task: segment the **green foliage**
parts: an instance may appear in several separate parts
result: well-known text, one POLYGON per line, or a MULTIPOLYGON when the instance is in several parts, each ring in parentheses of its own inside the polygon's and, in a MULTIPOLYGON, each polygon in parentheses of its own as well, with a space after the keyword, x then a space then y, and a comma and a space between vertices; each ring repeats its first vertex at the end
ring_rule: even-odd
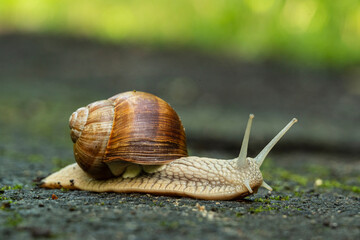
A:
POLYGON ((289 201, 290 197, 291 196, 283 196, 277 195, 279 196, 271 196, 267 198, 263 199, 265 198, 258 198, 254 199, 254 202, 260 202, 268 204, 275 203, 275 201, 271 201, 271 200, 282 201, 289 201))
POLYGON ((351 191, 355 193, 360 193, 360 187, 358 186, 347 185, 335 180, 325 180, 320 186, 320 187, 327 188, 339 188, 344 190, 351 191))
POLYGON ((7 217, 6 221, 6 225, 8 226, 15 227, 19 225, 23 220, 24 219, 20 216, 21 215, 15 212, 11 216, 7 217))
POLYGON ((161 221, 160 224, 160 226, 170 229, 177 229, 179 226, 179 222, 175 221, 161 221))
POLYGON ((294 196, 298 197, 302 197, 304 193, 304 192, 295 191, 294 194, 294 196))
POLYGON ((255 213, 260 213, 262 212, 276 210, 276 208, 274 207, 272 207, 268 205, 264 207, 262 206, 260 206, 256 208, 252 207, 249 210, 249 212, 253 213, 257 214, 255 213))
POLYGON ((285 59, 291 59, 312 64, 328 64, 342 66, 353 64, 360 60, 360 4, 358 0, 335 1, 313 0, 269 0, 265 1, 257 0, 227 0, 223 1, 211 0, 197 0, 167 1, 163 0, 147 1, 143 0, 125 1, 80 0, 76 1, 65 0, 61 1, 43 0, 15 0, 0 2, 0 30, 13 29, 27 31, 61 33, 94 37, 101 40, 119 42, 134 42, 160 45, 164 43, 186 45, 197 47, 207 50, 215 49, 234 52, 249 59, 256 58, 277 57, 285 59))
POLYGON ((39 154, 31 154, 29 155, 28 156, 28 161, 29 161, 33 163, 39 163, 44 161, 44 156, 39 154))
POLYGON ((244 213, 240 212, 238 212, 234 215, 237 217, 240 217, 244 216, 244 213))
POLYGON ((308 171, 313 174, 314 174, 318 177, 323 177, 321 178, 328 177, 330 174, 330 168, 329 170, 326 166, 314 164, 310 164, 312 165, 307 166, 307 171, 308 171))
POLYGON ((10 190, 20 190, 24 187, 20 184, 15 184, 17 185, 11 186, 6 185, 1 187, 0 189, 1 191, 10 190))
POLYGON ((282 207, 285 209, 292 210, 302 211, 302 209, 300 208, 295 207, 291 206, 286 206, 282 207))
POLYGON ((280 201, 288 201, 290 198, 290 196, 274 196, 269 198, 270 199, 280 201))
POLYGON ((306 186, 307 182, 308 184, 308 179, 305 177, 291 172, 281 168, 277 168, 275 171, 275 175, 277 175, 282 179, 286 181, 287 180, 289 180, 298 183, 299 185, 306 186))
POLYGON ((271 159, 266 159, 266 160, 262 166, 264 179, 272 179, 285 182, 290 181, 296 182, 298 184, 302 186, 304 186, 310 181, 307 177, 294 173, 284 169, 285 168, 276 167, 271 159))
MULTIPOLYGON (((350 179, 345 177, 337 180, 331 179, 331 172, 328 166, 311 164, 303 167, 306 169, 307 174, 300 175, 295 173, 276 166, 271 159, 266 159, 262 167, 264 179, 270 179, 276 182, 272 186, 275 191, 281 189, 285 186, 290 187, 285 184, 291 181, 297 184, 297 186, 291 188, 294 193, 294 197, 300 197, 305 193, 300 189, 312 183, 317 187, 322 188, 337 188, 356 193, 360 193, 360 187, 358 186, 360 182, 360 178, 356 178, 354 184, 350 185, 345 183, 350 179), (316 184, 316 179, 314 175, 316 175, 316 177, 320 176, 326 180, 320 179, 322 183, 316 184)), ((288 200, 290 198, 286 196, 284 200, 288 200)), ((272 196, 270 199, 274 199, 272 196)), ((260 200, 254 200, 257 201, 262 201, 260 200)))
POLYGON ((256 202, 261 202, 270 203, 270 199, 257 198, 253 200, 256 202))
POLYGON ((152 206, 153 205, 154 206, 163 207, 164 205, 164 203, 156 200, 153 200, 152 206))

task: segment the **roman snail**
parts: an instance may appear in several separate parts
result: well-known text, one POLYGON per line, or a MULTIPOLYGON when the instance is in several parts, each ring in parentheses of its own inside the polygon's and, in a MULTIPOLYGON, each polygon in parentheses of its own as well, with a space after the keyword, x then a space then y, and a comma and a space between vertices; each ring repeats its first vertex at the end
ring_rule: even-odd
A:
POLYGON ((239 155, 236 159, 226 160, 192 156, 187 156, 185 131, 177 114, 165 101, 151 94, 137 91, 132 91, 116 95, 106 100, 98 101, 79 109, 70 116, 71 137, 74 143, 74 153, 77 163, 72 164, 54 173, 42 180, 40 186, 47 188, 56 188, 77 189, 98 192, 136 192, 166 195, 186 196, 200 199, 219 200, 226 200, 240 198, 257 192, 260 187, 264 187, 271 191, 271 187, 263 181, 260 168, 265 158, 273 147, 298 119, 292 119, 268 144, 255 158, 246 157, 252 120, 254 116, 250 114, 239 155))

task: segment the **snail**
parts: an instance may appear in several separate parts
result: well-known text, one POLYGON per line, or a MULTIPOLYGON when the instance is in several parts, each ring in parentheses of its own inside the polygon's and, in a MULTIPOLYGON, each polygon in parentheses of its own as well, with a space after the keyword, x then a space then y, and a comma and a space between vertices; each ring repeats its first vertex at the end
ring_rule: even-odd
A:
POLYGON ((56 188, 75 189, 98 192, 118 192, 125 193, 134 192, 192 197, 192 198, 212 200, 226 200, 242 198, 257 192, 260 187, 264 187, 270 191, 273 189, 263 180, 260 168, 268 153, 297 120, 293 119, 275 136, 255 158, 246 157, 252 121, 255 115, 250 114, 247 124, 239 156, 230 160, 191 156, 187 155, 185 131, 177 114, 165 101, 151 94, 137 91, 132 91, 119 94, 105 100, 95 102, 74 112, 70 118, 71 137, 74 143, 74 153, 77 163, 69 165, 43 179, 39 186, 46 188, 56 188))

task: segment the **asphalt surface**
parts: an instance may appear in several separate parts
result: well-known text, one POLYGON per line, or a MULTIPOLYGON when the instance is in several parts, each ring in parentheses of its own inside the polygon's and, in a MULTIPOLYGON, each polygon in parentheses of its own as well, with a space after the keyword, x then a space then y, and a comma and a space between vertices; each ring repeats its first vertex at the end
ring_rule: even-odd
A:
POLYGON ((227 56, 209 55, 184 48, 178 49, 170 48, 156 49, 140 46, 118 46, 62 37, 9 34, 0 37, 0 239, 241 239, 360 239, 360 137, 359 120, 360 92, 358 81, 360 74, 354 69, 339 71, 328 69, 313 69, 268 61, 260 63, 249 63, 227 56), (151 92, 168 101, 178 112, 186 129, 190 155, 227 158, 236 157, 249 112, 255 114, 248 155, 253 156, 294 116, 300 120, 267 158, 262 169, 264 178, 275 190, 271 193, 262 188, 257 194, 235 201, 208 201, 186 198, 158 196, 143 194, 123 194, 41 189, 36 185, 41 178, 74 161, 67 123, 69 115, 78 107, 132 89, 151 92))

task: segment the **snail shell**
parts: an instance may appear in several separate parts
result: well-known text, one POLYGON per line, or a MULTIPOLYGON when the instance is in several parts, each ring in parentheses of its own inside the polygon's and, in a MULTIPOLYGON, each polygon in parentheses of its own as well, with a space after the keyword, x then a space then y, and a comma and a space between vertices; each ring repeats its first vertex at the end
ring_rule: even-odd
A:
POLYGON ((126 167, 132 164, 147 165, 164 165, 174 160, 188 155, 187 152, 185 131, 178 115, 170 105, 160 98, 148 93, 133 91, 118 94, 106 100, 97 101, 79 109, 72 114, 69 120, 69 124, 71 131, 71 138, 74 143, 74 152, 75 158, 78 164, 83 170, 94 178, 99 179, 104 179, 119 175, 124 172, 126 167))

